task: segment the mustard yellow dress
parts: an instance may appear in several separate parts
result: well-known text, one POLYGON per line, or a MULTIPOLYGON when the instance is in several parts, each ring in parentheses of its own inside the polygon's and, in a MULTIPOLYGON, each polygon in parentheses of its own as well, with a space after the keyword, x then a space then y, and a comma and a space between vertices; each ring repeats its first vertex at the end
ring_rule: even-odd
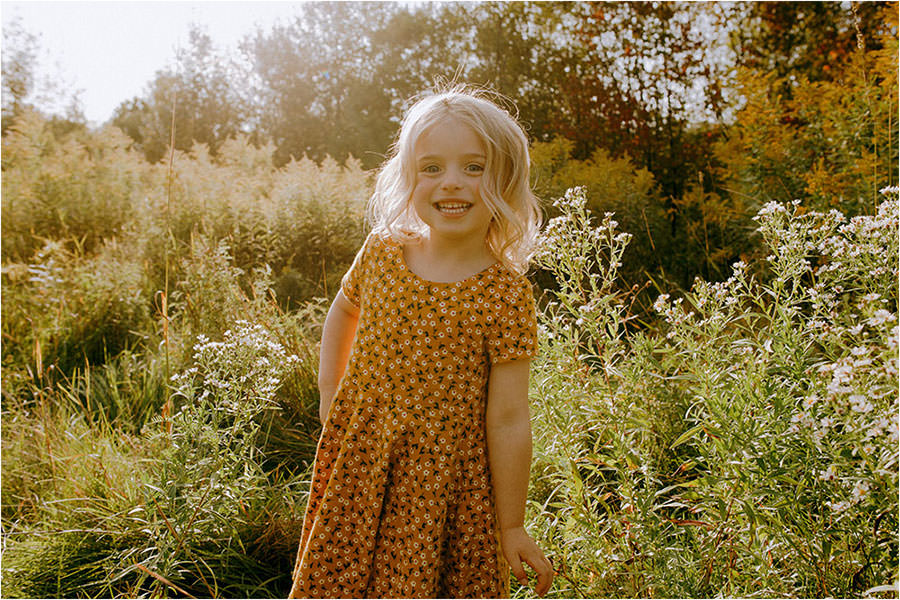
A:
POLYGON ((406 267, 400 243, 371 233, 341 283, 344 294, 361 312, 351 356, 320 437, 290 597, 443 597, 504 597, 509 595, 509 572, 499 548, 485 433, 485 417, 488 378, 492 364, 533 357, 536 347, 536 318, 530 283, 497 263, 470 278, 454 283, 433 283, 420 278, 406 267))

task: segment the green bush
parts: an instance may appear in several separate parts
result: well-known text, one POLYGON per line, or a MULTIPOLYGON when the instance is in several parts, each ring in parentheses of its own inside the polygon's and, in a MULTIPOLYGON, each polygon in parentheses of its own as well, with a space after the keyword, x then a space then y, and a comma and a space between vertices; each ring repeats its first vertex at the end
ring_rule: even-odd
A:
MULTIPOLYGON (((170 280, 189 277, 178 268, 193 251, 194 239, 199 234, 212 245, 226 244, 232 264, 247 276, 258 268, 271 267, 279 302, 286 308, 297 308, 310 299, 334 294, 343 273, 352 261, 365 236, 363 212, 370 190, 370 178, 353 159, 343 167, 328 158, 320 166, 307 159, 291 162, 278 169, 271 164, 271 147, 257 148, 239 138, 225 143, 215 159, 211 159, 203 146, 196 146, 189 154, 175 153, 170 184, 168 164, 155 166, 153 192, 149 196, 149 211, 153 215, 147 236, 147 253, 153 267, 151 279, 158 290, 163 287, 167 260, 170 280)), ((246 276, 241 285, 248 291, 246 276)))
MULTIPOLYGON (((604 149, 597 149, 589 159, 582 161, 572 158, 574 143, 561 137, 549 142, 536 142, 531 146, 532 180, 535 192, 541 199, 560 198, 569 187, 580 186, 587 190, 587 205, 592 214, 600 218, 607 212, 615 214, 623 229, 631 234, 634 240, 623 254, 618 284, 627 287, 644 284, 650 274, 657 274, 661 271, 673 271, 673 277, 681 276, 680 268, 678 274, 666 258, 672 253, 672 225, 666 214, 659 187, 649 170, 636 168, 628 157, 613 158, 604 149)), ((547 211, 550 218, 558 215, 557 208, 550 206, 547 211)))
POLYGON ((620 255, 627 240, 607 222, 588 229, 584 192, 571 192, 559 205, 564 215, 549 229, 540 263, 558 276, 558 289, 541 317, 541 353, 535 367, 536 466, 531 501, 532 529, 549 549, 561 578, 553 593, 586 597, 806 596, 857 596, 895 583, 897 564, 897 348, 898 208, 895 188, 874 216, 846 220, 837 212, 802 211, 798 205, 767 204, 757 216, 759 232, 771 255, 761 265, 736 264, 729 280, 713 284, 699 280, 682 299, 661 295, 655 305, 665 322, 659 333, 623 334, 628 303, 611 285, 617 265, 594 257, 620 255))
POLYGON ((147 422, 140 438, 117 427, 115 421, 91 420, 75 394, 60 394, 36 422, 19 411, 11 411, 16 434, 4 439, 4 521, 8 524, 3 583, 3 596, 48 597, 165 597, 189 594, 205 597, 282 597, 289 585, 307 484, 305 473, 312 455, 306 453, 304 470, 267 462, 268 435, 281 410, 279 390, 301 363, 278 342, 275 334, 260 325, 240 322, 217 343, 200 337, 189 366, 171 379, 175 414, 155 416, 147 422), (64 535, 45 535, 47 529, 64 531, 64 535))
POLYGON ((5 271, 3 281, 6 297, 3 304, 4 364, 14 368, 29 365, 37 377, 52 376, 66 376, 87 363, 100 364, 119 353, 154 341, 153 327, 142 264, 134 260, 127 250, 114 242, 107 242, 92 255, 87 257, 68 251, 63 242, 50 242, 35 255, 33 262, 5 271))

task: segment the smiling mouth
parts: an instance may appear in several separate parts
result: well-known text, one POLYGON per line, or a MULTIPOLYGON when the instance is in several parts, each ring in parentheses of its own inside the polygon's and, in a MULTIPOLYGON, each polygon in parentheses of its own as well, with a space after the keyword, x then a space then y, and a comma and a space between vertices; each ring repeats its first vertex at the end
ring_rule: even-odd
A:
POLYGON ((460 215, 466 212, 472 205, 472 203, 457 201, 442 201, 434 204, 434 207, 443 214, 452 215, 460 215))

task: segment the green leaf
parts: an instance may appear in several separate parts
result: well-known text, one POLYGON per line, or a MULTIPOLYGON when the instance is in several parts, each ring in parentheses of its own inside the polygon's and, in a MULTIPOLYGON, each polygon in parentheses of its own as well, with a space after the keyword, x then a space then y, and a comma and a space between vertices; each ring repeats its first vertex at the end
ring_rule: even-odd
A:
POLYGON ((684 432, 670 445, 670 449, 673 449, 694 438, 699 432, 703 430, 703 425, 698 425, 684 432))

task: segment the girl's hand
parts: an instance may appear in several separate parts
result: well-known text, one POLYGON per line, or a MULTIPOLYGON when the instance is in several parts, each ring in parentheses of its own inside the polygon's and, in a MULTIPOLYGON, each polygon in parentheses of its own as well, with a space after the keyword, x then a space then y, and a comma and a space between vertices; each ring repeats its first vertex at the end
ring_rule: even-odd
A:
POLYGON ((528 585, 528 580, 523 566, 523 562, 528 564, 537 574, 538 581, 535 590, 538 595, 543 596, 549 591, 554 575, 552 565, 531 537, 527 533, 523 527, 515 527, 501 531, 501 548, 515 578, 523 585, 528 585))

